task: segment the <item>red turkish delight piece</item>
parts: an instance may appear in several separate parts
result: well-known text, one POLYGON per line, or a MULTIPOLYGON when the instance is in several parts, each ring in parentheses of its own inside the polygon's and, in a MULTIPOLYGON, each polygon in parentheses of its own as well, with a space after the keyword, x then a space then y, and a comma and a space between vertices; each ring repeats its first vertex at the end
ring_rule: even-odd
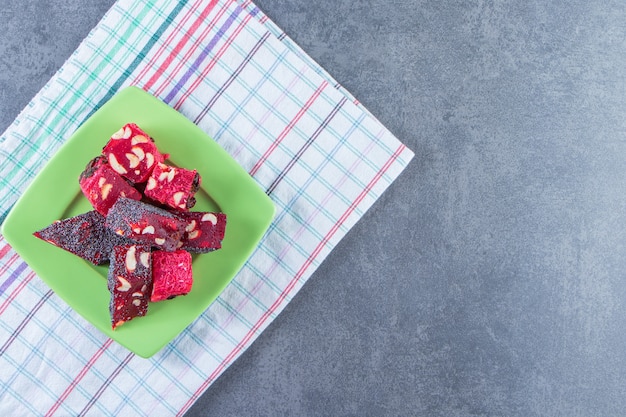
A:
POLYGON ((186 223, 174 214, 146 203, 126 198, 120 198, 111 208, 106 218, 106 226, 117 234, 137 242, 151 245, 167 251, 174 251, 180 246, 186 223))
POLYGON ((147 181, 144 193, 148 197, 153 200, 161 203, 178 210, 187 210, 195 205, 196 200, 193 196, 198 189, 201 181, 200 177, 196 170, 190 170, 166 165, 158 162, 147 181))
POLYGON ((115 245, 121 244, 126 240, 121 237, 116 235, 105 227, 105 218, 95 210, 74 217, 58 221, 45 228, 34 233, 35 236, 78 256, 96 265, 99 265, 107 262, 112 249, 115 245))
POLYGON ((109 308, 110 312, 112 327, 114 329, 124 323, 136 317, 146 315, 151 292, 152 276, 152 268, 150 247, 146 245, 128 244, 114 247, 111 256, 111 263, 109 268, 107 285, 111 295, 109 308))
POLYGON ((112 169, 133 183, 140 183, 146 181, 154 168, 155 164, 162 162, 167 156, 160 153, 151 137, 141 129, 135 123, 130 123, 125 125, 118 131, 112 135, 110 140, 103 149, 103 154, 107 159, 112 169))
POLYGON ((79 177, 79 183, 83 193, 98 212, 105 216, 112 205, 121 197, 125 197, 140 201, 142 197, 139 191, 134 188, 123 178, 111 168, 103 156, 99 156, 91 160, 79 177))
POLYGON ((154 302, 173 298, 179 295, 184 295, 190 292, 193 282, 192 275, 191 254, 183 250, 178 250, 173 252, 157 251, 153 252, 152 257, 152 271, 153 287, 150 301, 154 302))
POLYGON ((180 212, 176 214, 186 222, 185 232, 183 236, 181 249, 187 250, 192 253, 207 253, 221 248, 221 244, 225 234, 226 222, 227 217, 225 213, 203 212, 180 212))

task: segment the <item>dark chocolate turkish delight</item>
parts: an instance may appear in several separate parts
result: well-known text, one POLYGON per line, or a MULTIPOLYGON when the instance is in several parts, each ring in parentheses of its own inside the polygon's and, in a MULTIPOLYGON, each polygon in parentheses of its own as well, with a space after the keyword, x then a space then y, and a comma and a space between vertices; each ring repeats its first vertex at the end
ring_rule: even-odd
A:
POLYGON ((47 227, 34 233, 35 236, 78 256, 96 265, 99 265, 107 262, 112 249, 115 245, 123 244, 126 240, 110 231, 105 225, 105 217, 93 210, 74 217, 54 222, 47 227))
POLYGON ((187 250, 192 253, 205 253, 220 249, 225 233, 227 214, 215 212, 181 212, 176 214, 186 222, 185 232, 183 236, 181 249, 187 250))
POLYGON ((106 227, 119 235, 137 242, 151 245, 167 251, 175 250, 181 245, 181 241, 186 225, 185 221, 174 214, 146 203, 126 198, 120 198, 109 211, 106 220, 106 227))
POLYGON ((124 323, 136 317, 146 315, 152 290, 152 266, 150 245, 127 244, 114 247, 111 256, 111 262, 108 273, 107 285, 111 295, 109 307, 112 327, 114 329, 124 323))

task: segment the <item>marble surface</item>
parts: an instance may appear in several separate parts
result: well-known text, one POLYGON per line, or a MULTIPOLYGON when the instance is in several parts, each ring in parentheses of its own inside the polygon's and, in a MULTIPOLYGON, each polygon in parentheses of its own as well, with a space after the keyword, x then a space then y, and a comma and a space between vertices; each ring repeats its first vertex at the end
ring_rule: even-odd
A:
MULTIPOLYGON (((186 416, 362 416, 617 416, 626 410, 626 54, 626 3, 622 1, 572 1, 532 2, 476 0, 409 1, 391 0, 257 0, 256 4, 417 154, 410 166, 329 256, 287 308, 231 368, 191 408, 186 416)), ((0 11, 0 131, 4 129, 66 59, 114 1, 25 0, 5 3, 0 11)))

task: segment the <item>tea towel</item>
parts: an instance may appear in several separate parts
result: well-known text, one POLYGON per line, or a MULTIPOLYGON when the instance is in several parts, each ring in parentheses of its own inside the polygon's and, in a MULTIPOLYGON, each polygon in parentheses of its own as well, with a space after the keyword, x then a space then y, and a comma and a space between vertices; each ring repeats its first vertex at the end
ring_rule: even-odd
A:
POLYGON ((0 220, 4 217, 43 165, 83 122, 118 91, 130 85, 138 86, 162 100, 198 125, 244 167, 277 206, 276 217, 262 241, 233 281, 209 308, 165 348, 148 360, 137 356, 104 336, 55 295, 0 235, 0 415, 144 416, 183 415, 216 378, 245 351, 289 302, 333 248, 401 172, 414 155, 249 0, 120 0, 110 9, 73 54, 0 137, 0 220))

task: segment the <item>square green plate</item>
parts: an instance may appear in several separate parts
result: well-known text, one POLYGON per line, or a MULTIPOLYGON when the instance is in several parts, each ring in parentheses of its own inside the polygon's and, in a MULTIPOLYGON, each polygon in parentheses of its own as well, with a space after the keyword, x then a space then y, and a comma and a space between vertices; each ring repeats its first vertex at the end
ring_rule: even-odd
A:
POLYGON ((217 297, 241 268, 256 247, 272 221, 275 211, 273 203, 252 178, 215 142, 194 124, 179 113, 151 95, 136 87, 130 87, 121 91, 92 115, 68 140, 41 171, 15 205, 3 224, 2 233, 6 239, 38 275, 45 282, 76 311, 106 335, 140 356, 149 357, 156 353, 198 317, 217 297), (91 206, 80 191, 78 178, 88 161, 99 154, 112 133, 128 122, 134 122, 151 135, 162 152, 170 154, 169 163, 198 171, 202 179, 201 188, 196 195, 197 202, 192 211, 221 211, 227 214, 227 227, 222 249, 193 257, 194 284, 192 290, 188 295, 157 303, 150 303, 147 315, 131 321, 112 331, 108 309, 109 297, 106 282, 108 266, 94 266, 78 257, 34 237, 32 233, 47 226, 56 220, 73 216, 91 210, 91 206))

